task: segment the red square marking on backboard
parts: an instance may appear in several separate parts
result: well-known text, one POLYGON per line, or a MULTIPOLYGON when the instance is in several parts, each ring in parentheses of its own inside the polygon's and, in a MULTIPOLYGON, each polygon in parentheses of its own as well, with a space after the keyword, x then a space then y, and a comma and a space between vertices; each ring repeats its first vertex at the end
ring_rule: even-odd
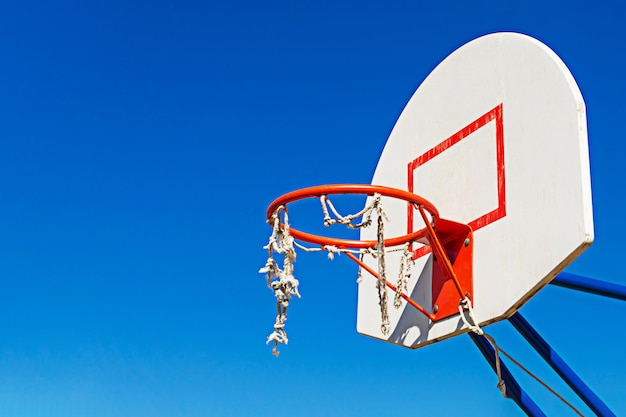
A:
MULTIPOLYGON (((497 195, 498 204, 496 208, 467 223, 475 231, 496 221, 506 216, 505 172, 504 163, 504 141, 503 118, 503 103, 500 104, 463 128, 451 136, 419 156, 408 164, 408 191, 413 193, 414 189, 413 180, 415 170, 420 166, 431 160, 461 141, 484 126, 491 121, 495 121, 496 139, 497 195)), ((407 227, 407 233, 413 233, 413 216, 414 210, 413 206, 409 203, 407 214, 408 218, 407 227)), ((414 251, 414 260, 430 252, 430 246, 423 246, 414 251)))

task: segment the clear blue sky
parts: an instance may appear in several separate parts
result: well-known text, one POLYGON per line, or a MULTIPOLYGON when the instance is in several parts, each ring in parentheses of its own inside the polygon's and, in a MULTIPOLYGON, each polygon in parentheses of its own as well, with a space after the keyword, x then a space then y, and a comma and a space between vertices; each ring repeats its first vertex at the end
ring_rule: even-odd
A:
MULTIPOLYGON (((448 54, 474 37, 499 30, 518 31, 538 38, 560 54, 576 78, 587 103, 596 232, 596 242, 568 271, 626 285, 621 266, 623 255, 624 124, 626 11, 622 2, 533 1, 383 2, 97 1, 25 1, 0 4, 0 388, 0 415, 17 417, 304 416, 522 416, 512 401, 500 397, 495 376, 466 335, 413 352, 356 335, 355 266, 344 258, 329 263, 323 255, 302 255, 297 266, 303 298, 294 302, 290 315, 290 344, 277 360, 264 343, 274 318, 273 298, 258 270, 267 257, 262 248, 270 230, 264 222, 265 207, 274 197, 298 187, 335 182, 369 182, 379 154, 400 111, 424 77, 448 54)), ((540 332, 617 414, 626 415, 624 333, 626 303, 549 286, 521 310, 540 332)), ((571 399, 572 395, 552 372, 505 322, 488 328, 502 346, 571 399)), ((570 415, 568 409, 514 369, 523 386, 550 415, 570 415)))

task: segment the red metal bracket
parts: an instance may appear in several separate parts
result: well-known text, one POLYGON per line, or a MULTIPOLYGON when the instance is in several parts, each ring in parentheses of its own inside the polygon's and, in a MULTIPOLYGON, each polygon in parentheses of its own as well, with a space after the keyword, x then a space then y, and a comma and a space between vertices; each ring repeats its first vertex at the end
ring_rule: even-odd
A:
POLYGON ((433 253, 432 298, 431 310, 434 316, 433 322, 458 314, 459 302, 466 297, 473 301, 473 231, 468 225, 444 219, 439 219, 432 234, 429 238, 433 253))

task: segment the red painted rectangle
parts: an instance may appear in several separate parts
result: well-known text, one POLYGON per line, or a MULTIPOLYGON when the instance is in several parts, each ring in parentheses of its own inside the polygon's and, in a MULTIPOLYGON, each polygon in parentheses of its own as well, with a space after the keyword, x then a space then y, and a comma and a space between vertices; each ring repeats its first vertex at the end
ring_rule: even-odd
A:
MULTIPOLYGON (((468 225, 475 231, 492 223, 506 216, 505 168, 504 163, 504 138, 503 115, 503 104, 501 103, 460 130, 413 160, 408 165, 408 192, 414 192, 414 171, 422 165, 431 160, 452 147, 492 121, 495 121, 496 135, 495 139, 496 143, 496 154, 497 198, 498 204, 496 208, 468 222, 468 225)), ((407 233, 412 233, 413 229, 414 209, 412 205, 408 205, 407 212, 407 233)), ((414 252, 414 259, 418 258, 430 252, 430 247, 426 246, 418 248, 414 252)))

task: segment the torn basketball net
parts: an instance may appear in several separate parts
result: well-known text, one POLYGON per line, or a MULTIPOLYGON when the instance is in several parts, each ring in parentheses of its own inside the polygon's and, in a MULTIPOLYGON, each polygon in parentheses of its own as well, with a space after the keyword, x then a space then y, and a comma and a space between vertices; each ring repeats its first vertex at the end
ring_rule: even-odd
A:
MULTIPOLYGON (((387 284, 385 264, 385 255, 384 222, 389 221, 381 203, 381 195, 376 193, 366 207, 357 213, 344 216, 339 213, 325 194, 319 197, 324 217, 324 226, 340 224, 352 229, 366 228, 372 225, 372 216, 375 215, 377 227, 377 241, 375 248, 349 249, 325 244, 319 248, 309 248, 298 243, 290 233, 288 214, 284 205, 280 205, 271 215, 268 221, 273 229, 268 244, 263 248, 268 250, 268 258, 264 267, 258 273, 266 274, 268 287, 273 290, 276 300, 277 313, 273 332, 267 337, 267 344, 273 342, 272 354, 279 355, 278 344, 288 344, 288 339, 285 329, 285 323, 287 319, 287 309, 293 296, 300 297, 298 289, 299 282, 294 275, 294 263, 296 259, 296 247, 307 252, 327 250, 329 259, 333 259, 335 253, 349 253, 358 255, 361 263, 364 255, 370 255, 376 259, 378 264, 377 285, 379 304, 381 315, 381 332, 386 336, 389 332, 389 322, 387 294, 387 284), (276 254, 283 257, 282 269, 276 260, 276 254), (358 219, 362 219, 358 224, 354 221, 358 219)), ((406 288, 411 274, 412 256, 409 241, 400 249, 391 250, 404 252, 401 260, 394 300, 394 307, 398 308, 402 306, 401 295, 406 288)), ((359 283, 362 276, 362 267, 359 267, 359 283)))

